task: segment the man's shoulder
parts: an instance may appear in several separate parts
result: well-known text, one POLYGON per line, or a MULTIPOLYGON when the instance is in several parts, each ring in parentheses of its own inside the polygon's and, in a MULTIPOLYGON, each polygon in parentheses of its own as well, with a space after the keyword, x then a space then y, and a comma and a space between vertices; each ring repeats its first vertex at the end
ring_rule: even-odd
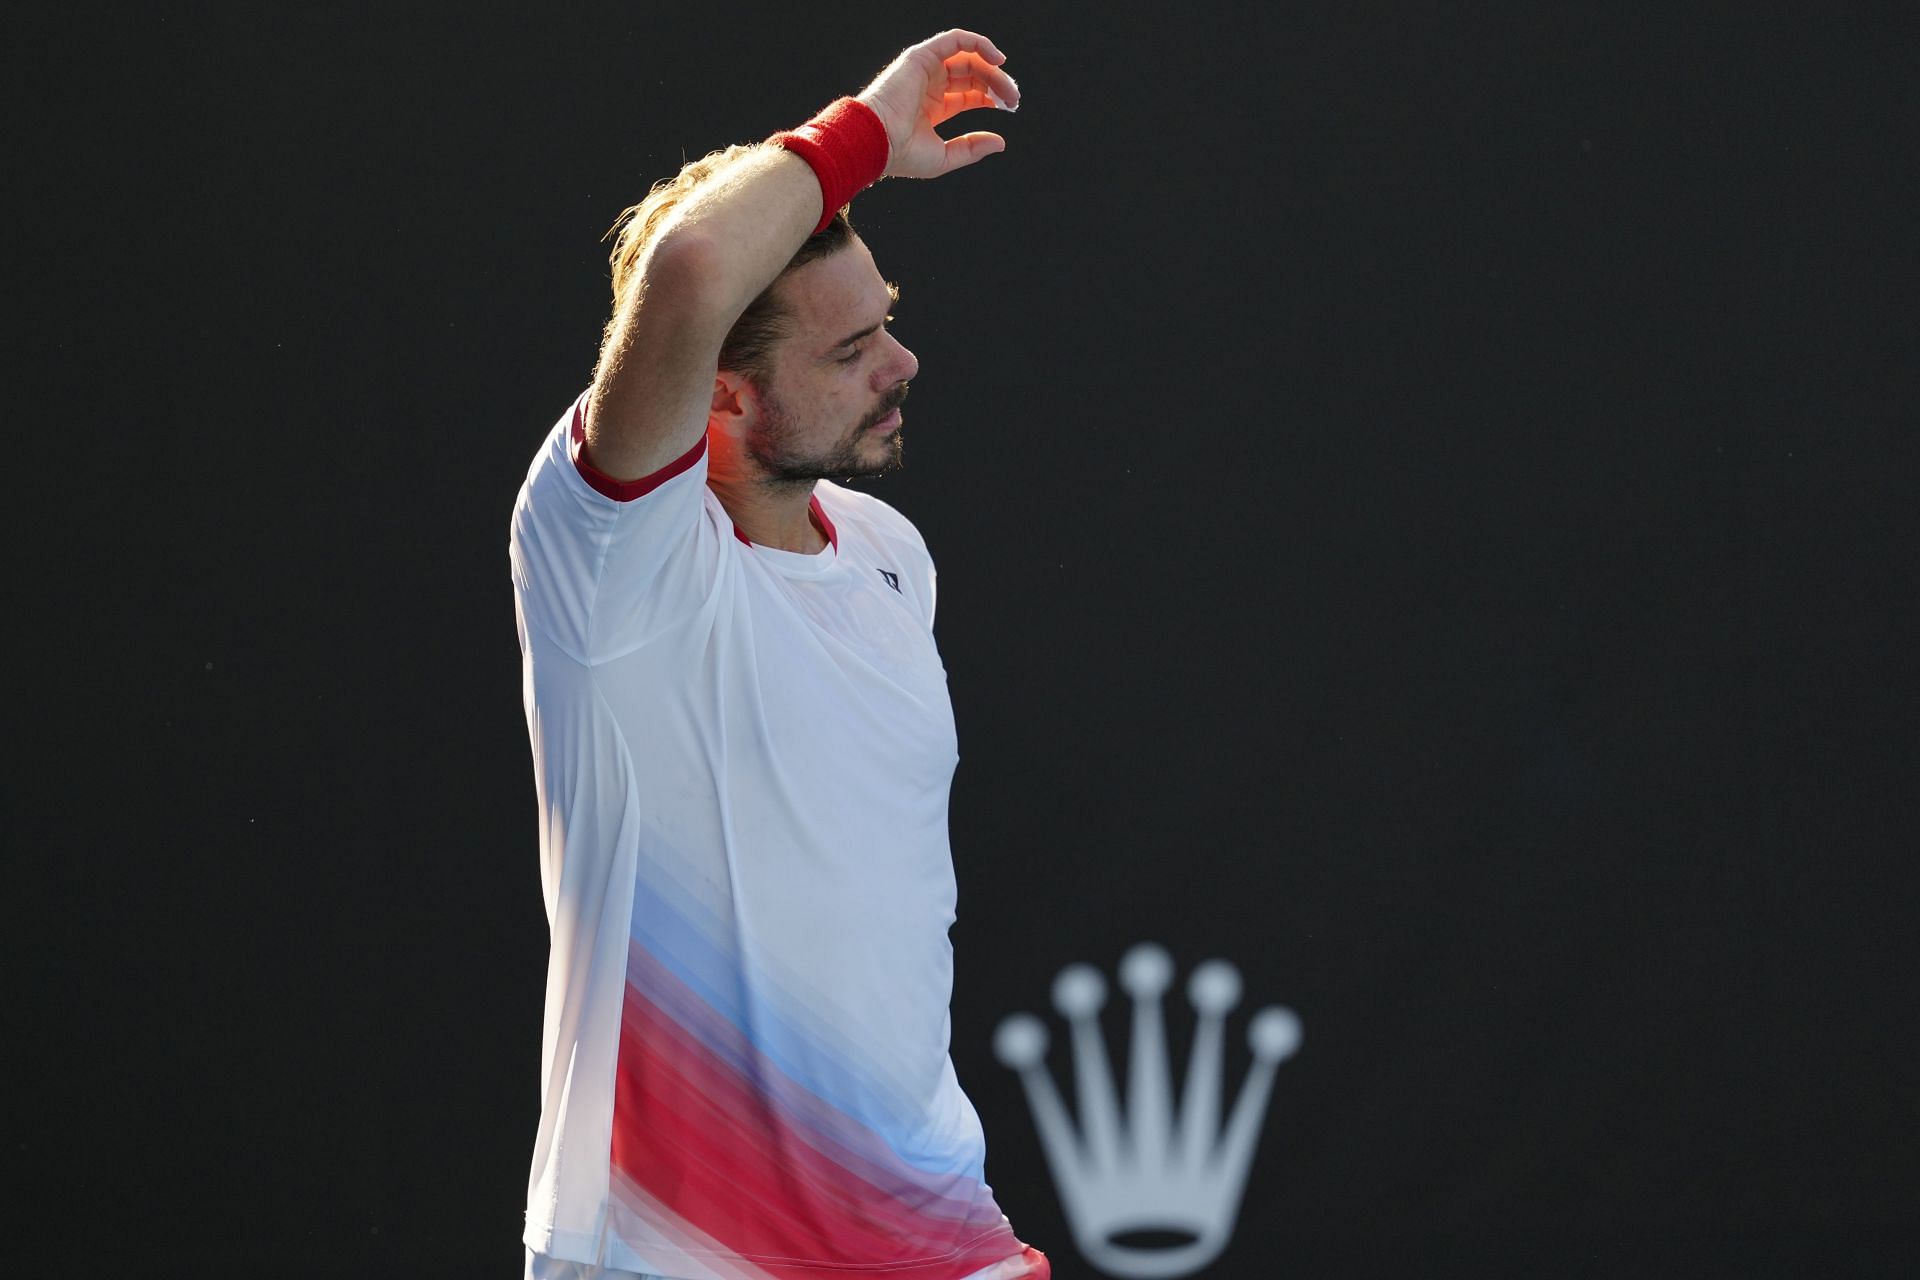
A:
POLYGON ((911 521, 890 504, 870 494, 824 480, 816 484, 815 495, 828 515, 837 526, 858 528, 874 539, 891 544, 905 543, 923 554, 927 553, 925 541, 911 521))

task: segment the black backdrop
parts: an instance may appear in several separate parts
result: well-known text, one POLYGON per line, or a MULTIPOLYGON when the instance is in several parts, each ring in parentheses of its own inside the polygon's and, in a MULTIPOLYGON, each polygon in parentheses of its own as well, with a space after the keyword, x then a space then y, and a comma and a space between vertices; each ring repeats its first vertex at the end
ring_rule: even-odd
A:
POLYGON ((517 9, 28 5, 12 20, 12 461, 14 761, 7 775, 17 1085, 8 1170, 28 1255, 173 1272, 188 1254, 289 1274, 512 1274, 534 1121, 544 934, 505 553, 506 514, 536 440, 588 376, 606 303, 602 229, 683 156, 762 135, 859 86, 900 44, 956 22, 992 33, 1027 91, 1005 154, 937 184, 883 183, 855 207, 882 267, 905 287, 898 331, 920 356, 907 471, 874 487, 918 522, 942 567, 940 633, 962 733, 953 830, 961 893, 954 1057, 989 1127, 989 1180, 1064 1279, 1094 1274, 1072 1247, 1018 1084, 990 1049, 1001 1016, 1046 1005, 1055 972, 1157 939, 1182 969, 1224 955, 1246 976, 1226 1082, 1246 1071, 1245 1014, 1270 1001, 1298 1010, 1307 1038, 1279 1075, 1234 1243, 1208 1275, 1896 1274, 1920 1177, 1911 1054, 1913 493, 1911 89, 1890 24, 1739 5, 1633 14, 1602 5, 934 9, 920 2, 799 7, 603 3, 517 9))

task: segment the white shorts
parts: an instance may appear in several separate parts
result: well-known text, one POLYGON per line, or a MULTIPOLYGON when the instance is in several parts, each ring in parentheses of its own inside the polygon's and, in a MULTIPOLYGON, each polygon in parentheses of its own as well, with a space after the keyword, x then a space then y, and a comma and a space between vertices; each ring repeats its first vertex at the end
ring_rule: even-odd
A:
MULTIPOLYGON (((663 1277, 556 1259, 528 1250, 525 1280, 668 1280, 663 1277)), ((1027 1268, 1022 1257, 1017 1256, 989 1266, 969 1276, 965 1280, 996 1280, 997 1275, 1018 1276, 1026 1274, 1027 1268)))
POLYGON ((595 1265, 557 1259, 535 1253, 528 1249, 525 1280, 664 1280, 660 1277, 600 1267, 595 1265))

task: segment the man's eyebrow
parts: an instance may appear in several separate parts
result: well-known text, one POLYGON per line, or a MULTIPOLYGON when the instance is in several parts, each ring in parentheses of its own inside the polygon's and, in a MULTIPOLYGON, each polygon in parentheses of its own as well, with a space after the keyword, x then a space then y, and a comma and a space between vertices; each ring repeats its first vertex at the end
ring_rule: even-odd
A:
MULTIPOLYGON (((878 331, 880 323, 868 326, 844 338, 827 350, 834 351, 846 347, 878 331)), ((896 282, 888 281, 885 286, 890 304, 897 305, 902 292, 896 282)), ((891 314, 885 319, 892 319, 891 314)))

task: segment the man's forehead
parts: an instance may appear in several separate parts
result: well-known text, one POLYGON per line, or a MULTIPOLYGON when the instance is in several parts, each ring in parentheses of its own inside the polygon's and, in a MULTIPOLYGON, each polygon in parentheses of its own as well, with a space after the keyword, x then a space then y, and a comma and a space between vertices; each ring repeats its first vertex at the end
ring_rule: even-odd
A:
POLYGON ((891 291, 864 244, 856 238, 847 248, 804 265, 790 275, 786 292, 788 304, 803 322, 837 325, 856 319, 871 324, 877 317, 870 314, 876 306, 884 308, 890 300, 891 291))

